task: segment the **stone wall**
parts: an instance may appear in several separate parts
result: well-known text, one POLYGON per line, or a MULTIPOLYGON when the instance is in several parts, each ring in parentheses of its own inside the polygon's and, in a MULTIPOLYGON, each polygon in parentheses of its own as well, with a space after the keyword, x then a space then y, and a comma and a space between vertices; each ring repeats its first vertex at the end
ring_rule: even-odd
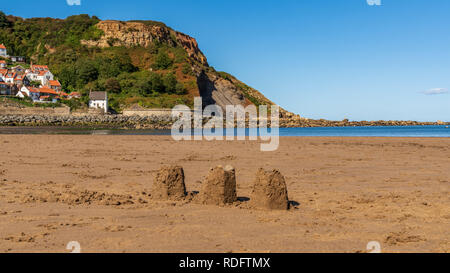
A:
POLYGON ((154 108, 156 109, 135 110, 130 109, 128 110, 124 110, 123 113, 124 116, 139 116, 144 117, 157 116, 161 116, 165 117, 166 116, 170 117, 172 114, 172 109, 158 109, 154 108))
POLYGON ((29 116, 30 115, 44 115, 57 116, 70 115, 70 108, 66 106, 52 108, 50 107, 46 108, 36 107, 26 107, 24 108, 16 107, 0 106, 0 115, 25 115, 29 116))

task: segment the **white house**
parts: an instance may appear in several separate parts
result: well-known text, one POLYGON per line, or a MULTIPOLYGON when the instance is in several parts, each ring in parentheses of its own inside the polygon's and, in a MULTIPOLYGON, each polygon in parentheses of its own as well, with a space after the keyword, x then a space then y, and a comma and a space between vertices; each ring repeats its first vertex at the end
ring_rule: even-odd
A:
POLYGON ((45 65, 35 65, 31 64, 30 69, 26 69, 27 77, 29 81, 40 81, 42 86, 46 86, 47 85, 49 81, 53 81, 54 80, 54 76, 47 66, 45 65))
POLYGON ((6 57, 8 57, 7 52, 7 51, 6 47, 2 44, 0 44, 0 57, 8 58, 6 57))
POLYGON ((54 80, 54 78, 53 74, 49 71, 40 71, 40 72, 37 76, 37 80, 40 81, 43 86, 47 85, 49 80, 54 80))
POLYGON ((0 69, 5 69, 7 66, 7 64, 5 60, 0 60, 0 69))
POLYGON ((28 69, 27 68, 26 73, 27 77, 29 81, 38 81, 38 73, 35 73, 28 69))
POLYGON ((104 112, 107 113, 108 111, 108 101, 107 92, 93 92, 91 91, 89 95, 89 107, 92 108, 100 109, 104 109, 104 112))
POLYGON ((28 97, 32 98, 32 100, 39 100, 40 96, 40 94, 39 89, 33 87, 27 86, 23 86, 16 95, 16 96, 21 98, 28 97))

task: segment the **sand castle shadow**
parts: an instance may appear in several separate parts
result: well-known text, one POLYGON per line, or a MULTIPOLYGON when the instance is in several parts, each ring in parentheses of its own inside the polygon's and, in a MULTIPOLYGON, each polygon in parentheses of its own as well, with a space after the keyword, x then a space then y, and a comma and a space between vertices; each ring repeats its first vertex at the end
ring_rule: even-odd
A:
MULTIPOLYGON (((248 197, 237 197, 237 201, 242 203, 246 203, 252 200, 248 197)), ((288 202, 290 207, 299 207, 300 205, 300 203, 294 200, 289 200, 288 202)))
POLYGON ((250 198, 248 197, 237 197, 237 201, 245 203, 243 202, 246 202, 250 201, 250 198))

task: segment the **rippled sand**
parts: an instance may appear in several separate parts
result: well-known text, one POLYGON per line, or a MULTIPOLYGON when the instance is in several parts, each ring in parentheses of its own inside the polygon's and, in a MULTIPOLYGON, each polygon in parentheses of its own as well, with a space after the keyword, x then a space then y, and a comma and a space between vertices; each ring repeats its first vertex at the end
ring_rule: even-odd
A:
POLYGON ((365 252, 368 241, 379 241, 384 252, 450 252, 450 139, 386 138, 282 138, 279 151, 270 153, 261 153, 257 142, 175 142, 165 136, 122 136, 0 135, 0 252, 67 252, 66 246, 69 241, 79 241, 82 252, 365 252), (150 199, 153 175, 163 164, 176 164, 184 167, 188 192, 201 191, 201 180, 213 166, 230 164, 236 168, 239 202, 223 207, 201 205, 188 200, 180 202, 155 202, 150 199), (280 170, 285 176, 293 209, 289 211, 263 211, 250 208, 248 200, 256 171, 260 167, 280 170))

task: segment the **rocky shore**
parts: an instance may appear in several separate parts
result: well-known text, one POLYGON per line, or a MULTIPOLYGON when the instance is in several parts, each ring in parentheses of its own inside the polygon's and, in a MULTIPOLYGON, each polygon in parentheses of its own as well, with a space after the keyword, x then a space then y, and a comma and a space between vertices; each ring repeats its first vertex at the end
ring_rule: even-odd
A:
POLYGON ((89 115, 75 116, 71 115, 65 116, 55 116, 33 115, 26 116, 22 115, 5 115, 0 117, 0 126, 24 126, 35 127, 42 126, 77 127, 91 127, 131 129, 170 129, 173 122, 169 116, 153 116, 147 117, 115 115, 89 115))
MULTIPOLYGON (((79 127, 93 127, 131 129, 170 129, 173 123, 171 116, 150 116, 146 117, 136 116, 112 115, 83 115, 79 116, 71 115, 62 116, 36 115, 0 115, 0 126, 27 126, 31 127, 46 126, 79 127)), ((308 127, 343 127, 348 126, 352 127, 359 126, 415 126, 438 125, 450 125, 450 122, 428 122, 406 121, 351 121, 347 120, 339 121, 331 121, 322 119, 315 120, 296 117, 285 117, 280 119, 280 128, 308 127)))
POLYGON ((398 121, 392 120, 386 121, 382 120, 378 121, 351 121, 347 120, 339 121, 333 121, 321 119, 320 120, 304 119, 286 119, 280 119, 280 127, 284 128, 305 127, 347 127, 370 126, 416 126, 439 125, 450 125, 450 122, 443 122, 439 121, 435 122, 429 122, 407 121, 398 121))

